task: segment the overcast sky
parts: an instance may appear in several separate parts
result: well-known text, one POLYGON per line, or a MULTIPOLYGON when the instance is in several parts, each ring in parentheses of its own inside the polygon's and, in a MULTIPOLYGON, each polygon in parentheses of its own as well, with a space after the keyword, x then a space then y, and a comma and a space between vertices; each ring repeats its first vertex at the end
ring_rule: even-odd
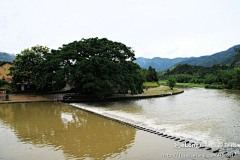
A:
POLYGON ((111 40, 121 42, 134 49, 136 57, 144 57, 148 58, 159 57, 165 58, 186 57, 208 55, 225 50, 235 45, 240 44, 240 0, 0 0, 0 52, 15 53, 19 53, 26 48, 29 48, 38 44, 54 49, 71 42, 85 38, 97 37, 101 38, 105 37, 111 40))

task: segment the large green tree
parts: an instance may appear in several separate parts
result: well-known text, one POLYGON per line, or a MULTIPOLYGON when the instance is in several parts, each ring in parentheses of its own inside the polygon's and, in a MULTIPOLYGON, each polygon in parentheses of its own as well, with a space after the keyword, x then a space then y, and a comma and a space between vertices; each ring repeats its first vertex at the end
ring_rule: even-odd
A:
POLYGON ((142 76, 144 80, 145 81, 146 81, 146 77, 148 72, 148 70, 144 68, 141 68, 140 73, 142 76))
POLYGON ((90 38, 88 39, 83 39, 79 41, 75 41, 64 45, 57 50, 52 50, 51 53, 47 53, 43 56, 46 60, 46 64, 49 74, 45 77, 52 77, 53 79, 55 89, 60 89, 63 81, 65 81, 75 86, 78 91, 82 93, 96 93, 101 99, 104 95, 104 93, 112 93, 117 90, 119 90, 126 94, 130 90, 132 94, 137 94, 143 92, 142 87, 143 79, 139 72, 140 72, 140 66, 133 62, 135 60, 135 56, 134 52, 131 47, 129 47, 122 43, 118 42, 114 42, 105 38, 101 39, 97 38, 90 38))
POLYGON ((176 84, 176 79, 172 77, 171 77, 166 81, 168 82, 166 82, 170 89, 171 87, 172 91, 175 86, 176 84))
POLYGON ((157 73, 154 67, 153 69, 151 66, 149 66, 146 77, 146 81, 149 82, 158 82, 158 78, 157 73))
POLYGON ((44 74, 46 73, 43 55, 49 52, 49 48, 47 47, 36 45, 38 46, 33 46, 30 50, 29 48, 25 49, 19 54, 17 54, 15 59, 13 61, 13 65, 9 68, 10 72, 11 73, 8 74, 13 76, 13 86, 16 86, 16 84, 24 82, 29 82, 34 85, 35 85, 37 89, 40 89, 44 87, 46 83, 43 78, 44 74))

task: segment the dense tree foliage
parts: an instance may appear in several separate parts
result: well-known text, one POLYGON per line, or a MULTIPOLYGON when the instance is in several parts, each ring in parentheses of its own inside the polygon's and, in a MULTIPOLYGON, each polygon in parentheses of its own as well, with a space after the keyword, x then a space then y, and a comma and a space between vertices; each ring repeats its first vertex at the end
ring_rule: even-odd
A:
POLYGON ((4 80, 0 80, 0 87, 2 87, 4 85, 9 85, 9 83, 8 82, 4 80))
POLYGON ((145 83, 146 81, 146 77, 148 73, 148 69, 142 68, 140 69, 140 73, 142 76, 145 83))
POLYGON ((167 81, 167 86, 168 84, 169 88, 173 89, 175 87, 176 83, 176 79, 175 79, 172 77, 170 77, 167 81))
POLYGON ((232 64, 233 66, 240 61, 240 47, 236 48, 233 50, 238 53, 233 57, 235 58, 232 64))
POLYGON ((48 79, 52 78, 55 89, 59 89, 63 86, 64 81, 71 84, 75 86, 78 91, 82 93, 96 93, 99 97, 103 97, 104 93, 111 93, 117 90, 126 93, 130 90, 132 94, 142 93, 143 91, 141 87, 143 83, 143 79, 139 72, 141 67, 132 61, 136 60, 135 59, 135 55, 133 50, 129 47, 122 43, 116 42, 111 41, 105 38, 101 39, 95 38, 88 39, 83 39, 79 41, 75 41, 64 45, 57 50, 52 50, 51 53, 47 53, 43 56, 46 60, 46 64, 48 72, 44 78, 48 79))
POLYGON ((47 47, 39 46, 35 46, 30 49, 29 48, 24 50, 19 54, 18 53, 16 57, 13 61, 13 65, 9 68, 10 72, 11 73, 8 74, 13 76, 12 83, 13 81, 13 86, 16 86, 16 84, 24 82, 31 82, 31 84, 36 86, 37 89, 40 89, 44 87, 46 83, 43 81, 43 77, 45 73, 46 74, 45 66, 44 62, 43 55, 49 52, 49 48, 47 47))
POLYGON ((161 74, 161 78, 165 78, 165 79, 170 75, 174 75, 185 74, 193 76, 197 76, 197 78, 202 78, 202 79, 208 74, 214 74, 218 72, 220 70, 228 70, 233 68, 231 66, 221 65, 218 64, 211 67, 196 66, 185 64, 181 64, 175 67, 175 68, 171 70, 171 69, 166 72, 163 74, 161 74))
POLYGON ((236 68, 234 69, 235 81, 235 85, 236 89, 240 90, 240 68, 236 68))
POLYGON ((233 68, 232 66, 220 65, 214 65, 211 67, 194 66, 186 64, 182 64, 177 66, 172 69, 168 70, 165 72, 160 74, 160 78, 163 79, 167 79, 170 77, 174 78, 177 82, 182 83, 203 83, 211 85, 212 84, 214 84, 223 85, 219 88, 226 88, 230 89, 234 88, 236 89, 240 88, 240 77, 239 73, 240 68, 233 68))
POLYGON ((158 76, 156 70, 155 72, 155 68, 153 68, 150 66, 149 66, 146 77, 146 81, 149 82, 158 82, 158 76))
POLYGON ((150 65, 148 69, 146 69, 142 68, 140 71, 140 73, 142 76, 145 82, 158 82, 158 75, 154 67, 153 69, 150 65))

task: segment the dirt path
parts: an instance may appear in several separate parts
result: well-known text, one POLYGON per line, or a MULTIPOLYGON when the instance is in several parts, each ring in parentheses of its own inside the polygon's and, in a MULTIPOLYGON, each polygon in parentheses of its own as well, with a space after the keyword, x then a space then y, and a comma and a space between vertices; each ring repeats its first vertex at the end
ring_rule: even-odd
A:
MULTIPOLYGON (((148 90, 144 89, 144 93, 143 94, 153 95, 154 94, 159 94, 172 93, 173 91, 173 90, 169 90, 171 89, 167 86, 162 86, 161 84, 161 86, 154 88, 150 88, 146 89, 148 90)), ((174 92, 178 92, 182 90, 175 88, 174 88, 174 92)))
MULTIPOLYGON (((0 95, 0 104, 3 103, 9 103, 26 102, 54 102, 54 100, 62 100, 62 94, 8 94, 9 98, 9 101, 5 101, 6 94, 5 96, 5 94, 1 94, 3 95, 0 95)), ((164 86, 158 86, 160 87, 152 88, 144 89, 144 93, 142 94, 134 95, 130 95, 128 96, 134 97, 134 96, 138 97, 152 95, 164 94, 168 93, 172 93, 173 91, 168 88, 170 87, 164 86)), ((129 95, 116 95, 114 96, 121 97, 125 97, 129 95)), ((178 92, 182 90, 179 89, 174 89, 174 92, 178 92)))
POLYGON ((0 95, 0 104, 3 103, 9 103, 26 102, 53 102, 55 98, 56 99, 60 99, 61 98, 61 94, 8 94, 9 98, 9 101, 5 101, 5 99, 6 95, 0 95))

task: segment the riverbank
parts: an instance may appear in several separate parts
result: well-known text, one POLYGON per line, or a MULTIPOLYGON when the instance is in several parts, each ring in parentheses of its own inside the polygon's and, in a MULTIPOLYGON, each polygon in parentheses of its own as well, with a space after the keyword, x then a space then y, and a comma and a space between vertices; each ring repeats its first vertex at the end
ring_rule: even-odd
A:
MULTIPOLYGON (((60 100, 67 103, 74 102, 87 102, 92 101, 95 99, 83 97, 83 99, 77 99, 79 100, 73 99, 63 100, 62 97, 62 93, 44 94, 39 94, 37 93, 33 94, 27 93, 29 94, 8 94, 10 100, 6 101, 5 100, 6 95, 4 94, 0 95, 0 104, 3 103, 15 103, 22 102, 20 103, 31 102, 53 102, 59 100, 60 100)), ((106 102, 107 101, 128 100, 137 99, 151 98, 168 96, 177 94, 182 93, 183 93, 183 90, 178 89, 174 88, 174 94, 172 89, 171 91, 168 86, 160 86, 160 87, 144 89, 144 93, 142 94, 133 95, 129 94, 122 95, 120 94, 116 94, 106 98, 106 102)))
POLYGON ((2 95, 0 95, 0 104, 9 103, 19 103, 36 102, 53 102, 54 100, 61 99, 61 94, 43 94, 45 95, 41 94, 8 94, 9 100, 5 100, 6 95, 4 94, 2 95))
POLYGON ((110 96, 104 98, 103 100, 98 98, 99 97, 83 96, 76 96, 75 98, 74 94, 72 97, 71 95, 67 97, 60 101, 67 103, 82 102, 93 102, 112 101, 117 101, 130 100, 141 99, 154 98, 161 97, 170 96, 182 93, 185 91, 178 89, 170 90, 169 87, 164 86, 160 86, 158 87, 152 88, 148 88, 144 89, 144 93, 135 95, 131 95, 130 93, 126 94, 114 94, 110 96))
MULTIPOLYGON (((203 87, 204 88, 206 84, 200 83, 202 84, 192 83, 176 83, 176 87, 203 87)), ((159 84, 163 85, 167 85, 166 82, 167 81, 158 81, 159 84)))

